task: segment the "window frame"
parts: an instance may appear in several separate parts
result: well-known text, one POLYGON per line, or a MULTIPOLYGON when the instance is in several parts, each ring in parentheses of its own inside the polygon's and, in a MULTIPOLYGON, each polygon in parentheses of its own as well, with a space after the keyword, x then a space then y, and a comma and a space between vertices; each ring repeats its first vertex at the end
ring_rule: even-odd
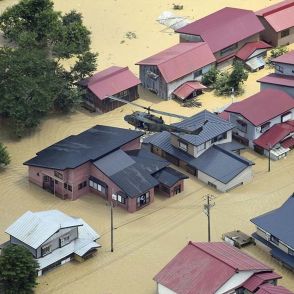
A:
POLYGON ((272 122, 267 122, 263 124, 260 126, 260 132, 263 133, 268 130, 270 129, 271 123, 272 122))
POLYGON ((67 235, 64 235, 59 238, 59 242, 60 248, 61 248, 67 245, 71 242, 70 238, 70 234, 65 234, 67 235), (62 244, 62 240, 66 239, 64 238, 68 238, 68 240, 66 240, 66 242, 62 244))
POLYGON ((43 257, 51 253, 52 253, 52 244, 46 244, 42 246, 41 249, 41 256, 43 257), (48 248, 49 248, 49 250, 44 250, 48 248))
POLYGON ((237 119, 236 121, 237 123, 237 129, 242 132, 245 133, 247 133, 248 129, 248 124, 242 120, 237 119))
POLYGON ((180 140, 178 140, 179 145, 179 149, 180 149, 186 152, 188 151, 188 144, 180 140), (182 147, 180 146, 183 145, 182 147))
POLYGON ((55 177, 60 179, 63 180, 63 174, 55 170, 54 171, 54 175, 55 177))
POLYGON ((235 43, 227 47, 222 49, 221 51, 220 49, 220 56, 226 55, 226 54, 235 50, 238 48, 238 43, 235 43))
POLYGON ((276 237, 274 235, 270 235, 270 241, 276 245, 279 245, 280 244, 280 240, 276 237))
POLYGON ((280 73, 284 73, 284 69, 281 65, 277 64, 275 64, 275 70, 279 72, 280 73))

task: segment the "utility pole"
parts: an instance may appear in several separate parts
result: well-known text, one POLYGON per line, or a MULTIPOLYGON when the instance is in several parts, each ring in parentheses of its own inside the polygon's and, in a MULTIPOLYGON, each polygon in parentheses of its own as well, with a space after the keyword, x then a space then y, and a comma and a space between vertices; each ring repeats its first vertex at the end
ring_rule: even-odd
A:
POLYGON ((206 203, 204 205, 204 213, 207 215, 208 219, 208 242, 212 241, 211 240, 210 223, 210 209, 215 205, 214 201, 213 203, 211 202, 215 197, 215 196, 208 194, 203 197, 206 201, 206 203))
POLYGON ((271 170, 271 160, 270 155, 271 149, 271 145, 269 145, 268 156, 268 172, 272 171, 271 170))
POLYGON ((113 205, 112 200, 110 205, 111 209, 111 252, 112 252, 114 251, 113 246, 113 229, 114 231, 113 224, 113 205))

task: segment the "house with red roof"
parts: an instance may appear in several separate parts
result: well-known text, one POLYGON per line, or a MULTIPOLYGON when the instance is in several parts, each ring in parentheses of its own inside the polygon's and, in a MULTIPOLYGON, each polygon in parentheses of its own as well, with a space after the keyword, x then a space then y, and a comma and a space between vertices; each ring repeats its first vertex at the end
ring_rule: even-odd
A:
POLYGON ((274 89, 266 89, 242 101, 231 104, 225 111, 225 112, 229 113, 229 121, 235 125, 233 132, 233 137, 244 144, 252 148, 257 152, 266 155, 270 152, 270 156, 274 159, 278 159, 284 156, 286 156, 289 150, 294 147, 293 140, 294 99, 286 93, 282 91, 274 89))
POLYGON ((163 99, 167 99, 176 97, 182 100, 195 96, 205 88, 200 82, 203 74, 207 72, 215 63, 215 58, 208 45, 204 42, 197 43, 181 43, 171 47, 143 60, 135 64, 139 65, 140 78, 143 87, 150 90, 163 99))
POLYGON ((80 86, 86 90, 86 95, 85 93, 84 99, 86 107, 91 110, 104 113, 112 110, 124 104, 124 103, 110 99, 109 97, 112 96, 128 101, 133 101, 139 97, 138 92, 138 85, 140 84, 140 80, 126 67, 112 66, 104 70, 96 73, 92 76, 83 80, 78 83, 80 86))
POLYGON ((271 60, 275 68, 275 72, 263 77, 259 79, 260 85, 261 90, 271 88, 278 89, 284 91, 294 98, 294 50, 291 51, 271 60))
MULTIPOLYGON (((256 16, 253 11, 235 8, 227 7, 195 21, 175 31, 180 34, 180 42, 206 42, 213 53, 217 61, 217 67, 222 68, 231 65, 238 51, 243 48, 243 53, 239 53, 247 58, 262 46, 265 44, 260 43, 260 34, 264 29, 264 27, 256 16), (247 43, 251 43, 250 48, 244 47, 247 43)), ((256 58, 259 54, 258 53, 250 63, 256 69, 262 66, 261 61, 256 58)))
POLYGON ((266 42, 274 46, 288 45, 294 42, 294 0, 286 0, 270 6, 260 10, 255 13, 263 25, 265 30, 261 32, 261 38, 266 42))
POLYGON ((269 284, 276 286, 278 280, 281 276, 274 272, 271 268, 229 244, 222 242, 213 242, 209 243, 199 242, 190 242, 153 278, 157 284, 157 294, 214 294, 237 293, 254 293, 259 290, 261 286, 269 284))

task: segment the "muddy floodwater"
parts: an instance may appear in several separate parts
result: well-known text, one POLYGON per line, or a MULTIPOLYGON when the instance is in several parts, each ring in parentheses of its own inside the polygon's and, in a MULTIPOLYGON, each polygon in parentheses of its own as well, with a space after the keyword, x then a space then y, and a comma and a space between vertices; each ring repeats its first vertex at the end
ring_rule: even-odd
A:
MULTIPOLYGON (((140 211, 130 214, 119 208, 114 208, 114 222, 116 228, 114 234, 114 252, 110 253, 110 208, 103 199, 91 194, 73 202, 60 200, 27 181, 27 167, 21 164, 34 156, 36 152, 72 134, 76 134, 97 124, 129 128, 122 117, 136 109, 128 105, 103 115, 91 114, 84 110, 80 110, 66 116, 54 115, 47 117, 36 131, 21 140, 15 140, 9 136, 3 127, 0 128, 0 139, 8 148, 12 158, 10 166, 0 172, 0 243, 6 241, 9 237, 3 232, 14 220, 28 210, 35 211, 53 209, 58 209, 68 214, 81 217, 102 235, 100 241, 102 247, 95 257, 81 264, 72 262, 57 268, 38 279, 39 284, 35 293, 45 294, 50 293, 136 294, 155 293, 155 284, 152 278, 189 240, 200 241, 207 241, 207 217, 202 211, 203 203, 203 196, 209 193, 216 196, 215 205, 211 211, 212 241, 220 241, 222 232, 238 229, 250 234, 255 231, 250 219, 281 205, 294 192, 294 151, 286 158, 272 164, 271 173, 267 172, 267 159, 251 151, 245 151, 241 154, 256 163, 252 182, 227 193, 219 193, 191 177, 186 182, 184 192, 170 199, 157 194, 154 203, 140 211)), ((137 74, 138 70, 134 63, 178 42, 178 36, 169 32, 163 31, 164 27, 157 23, 156 19, 163 11, 172 10, 173 0, 55 0, 56 8, 65 12, 74 8, 82 13, 86 24, 92 32, 92 49, 99 53, 98 69, 103 69, 111 65, 128 66, 137 74), (136 38, 130 40, 124 36, 129 31, 136 33, 136 38)), ((245 8, 256 10, 278 1, 260 0, 251 1, 237 0, 180 0, 185 9, 174 13, 193 19, 201 17, 226 6, 245 8)), ((204 109, 214 110, 231 102, 231 98, 216 97, 211 93, 206 93, 199 98, 203 104, 202 108, 185 108, 173 101, 163 101, 147 91, 141 90, 138 103, 158 109, 186 115, 191 115, 204 109)), ((284 278, 278 283, 294 291, 294 274, 283 268, 260 249, 252 245, 243 250, 274 268, 284 278)), ((250 74, 248 81, 244 85, 245 93, 234 101, 243 99, 259 91, 259 84, 255 81, 270 71, 265 69, 259 72, 250 74)), ((17 1, 5 0, 0 2, 0 11, 17 1)), ((167 123, 175 122, 174 118, 166 118, 167 123)))

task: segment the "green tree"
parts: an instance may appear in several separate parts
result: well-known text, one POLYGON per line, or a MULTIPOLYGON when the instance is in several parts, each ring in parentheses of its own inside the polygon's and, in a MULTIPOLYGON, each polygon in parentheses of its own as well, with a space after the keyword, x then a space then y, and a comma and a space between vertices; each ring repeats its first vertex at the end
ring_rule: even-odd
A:
POLYGON ((5 146, 0 142, 0 167, 3 166, 5 166, 9 164, 10 162, 10 156, 7 150, 7 147, 5 146))
POLYGON ((288 52, 288 48, 285 46, 280 46, 271 50, 270 51, 270 56, 269 58, 270 60, 278 57, 288 52))
POLYGON ((217 77, 219 74, 219 69, 218 71, 216 67, 211 67, 208 72, 206 72, 203 76, 201 81, 203 85, 208 86, 208 87, 211 86, 213 87, 216 81, 217 77))
POLYGON ((246 81, 248 77, 248 73, 245 68, 243 62, 239 61, 235 61, 233 65, 233 69, 229 77, 228 86, 232 89, 237 93, 240 91, 242 83, 243 84, 245 80, 246 81))
POLYGON ((36 281, 37 275, 38 263, 34 259, 32 255, 25 247, 17 245, 8 245, 3 251, 0 257, 0 292, 6 294, 25 294, 34 293, 33 288, 37 285, 36 281))
POLYGON ((229 81, 230 77, 229 73, 225 71, 218 74, 215 83, 214 87, 215 85, 216 94, 219 95, 229 95, 231 89, 229 85, 229 81))
POLYGON ((44 116, 51 111, 59 111, 68 112, 81 103, 82 91, 76 87, 76 82, 91 75, 95 71, 97 55, 90 52, 90 32, 83 24, 82 15, 74 10, 64 15, 54 9, 52 0, 22 0, 17 4, 7 9, 0 17, 0 28, 3 32, 5 38, 13 44, 13 48, 2 48, 0 54, 0 75, 1 79, 0 88, 1 93, 0 100, 0 114, 12 121, 16 133, 19 137, 28 129, 36 127, 44 116), (67 59, 71 59, 72 66, 67 70, 63 65, 67 59))

